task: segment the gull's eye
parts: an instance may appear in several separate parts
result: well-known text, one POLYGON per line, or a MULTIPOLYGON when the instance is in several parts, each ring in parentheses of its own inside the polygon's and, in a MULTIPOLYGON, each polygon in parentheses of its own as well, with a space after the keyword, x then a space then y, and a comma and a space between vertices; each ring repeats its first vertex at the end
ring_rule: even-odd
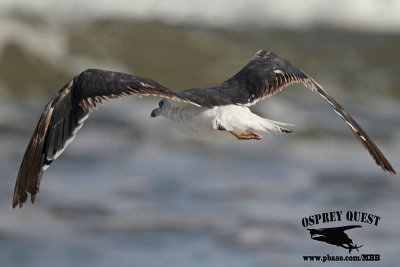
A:
POLYGON ((164 105, 164 101, 163 100, 159 102, 159 106, 160 108, 164 105))

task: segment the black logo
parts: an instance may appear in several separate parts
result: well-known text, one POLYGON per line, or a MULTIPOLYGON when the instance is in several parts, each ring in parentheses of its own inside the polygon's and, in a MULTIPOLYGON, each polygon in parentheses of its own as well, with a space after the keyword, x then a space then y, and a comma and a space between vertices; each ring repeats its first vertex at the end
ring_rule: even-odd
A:
MULTIPOLYGON (((381 260, 380 254, 375 253, 371 254, 371 253, 366 254, 361 251, 365 244, 361 237, 357 237, 356 242, 348 236, 354 236, 352 228, 353 229, 362 228, 362 231, 374 231, 381 221, 381 217, 370 213, 358 211, 338 211, 334 211, 318 213, 301 218, 301 223, 304 228, 306 233, 309 232, 311 240, 320 241, 318 243, 326 249, 326 254, 322 255, 304 255, 303 258, 304 261, 324 262, 329 261, 341 262, 346 261, 368 261, 375 262, 381 260), (329 253, 329 246, 325 245, 327 244, 340 247, 346 250, 345 255, 333 255, 329 253), (352 254, 355 250, 357 252, 352 254)), ((316 244, 317 242, 311 241, 316 244)))
POLYGON ((359 225, 349 225, 347 226, 333 227, 327 228, 323 228, 313 229, 309 228, 307 229, 311 235, 311 239, 342 247, 348 250, 350 254, 353 249, 359 250, 358 249, 364 246, 362 245, 358 245, 353 242, 345 232, 346 231, 355 228, 359 228, 363 226, 359 225))

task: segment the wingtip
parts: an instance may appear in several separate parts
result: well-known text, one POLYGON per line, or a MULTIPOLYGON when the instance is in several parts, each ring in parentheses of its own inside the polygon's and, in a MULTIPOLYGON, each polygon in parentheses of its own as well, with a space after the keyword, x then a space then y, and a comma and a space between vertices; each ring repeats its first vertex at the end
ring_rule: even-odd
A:
POLYGON ((381 152, 381 156, 380 160, 376 160, 376 163, 381 167, 383 171, 389 173, 391 175, 397 175, 397 173, 391 164, 385 156, 381 152))
MULTIPOLYGON (((26 202, 26 198, 24 199, 25 198, 20 199, 22 198, 17 194, 14 194, 12 205, 13 210, 14 209, 18 206, 18 208, 22 208, 25 202, 26 202)), ((36 199, 36 194, 31 194, 31 201, 33 205, 36 199)))
POLYGON ((33 205, 36 199, 36 194, 35 193, 31 193, 31 202, 33 205))
POLYGON ((393 175, 397 175, 397 173, 392 166, 388 166, 390 167, 384 167, 383 169, 384 171, 390 173, 388 174, 395 176, 393 175))
POLYGON ((23 203, 18 199, 20 198, 16 195, 14 195, 12 204, 12 208, 15 209, 18 205, 20 209, 21 207, 22 209, 23 203))

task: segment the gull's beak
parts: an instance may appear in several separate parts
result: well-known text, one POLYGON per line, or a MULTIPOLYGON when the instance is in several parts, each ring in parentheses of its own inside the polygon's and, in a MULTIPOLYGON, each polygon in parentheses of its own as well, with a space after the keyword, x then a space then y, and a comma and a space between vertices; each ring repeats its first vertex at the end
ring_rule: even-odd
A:
POLYGON ((152 111, 150 116, 154 118, 155 117, 161 116, 160 115, 161 111, 160 108, 157 108, 152 111))

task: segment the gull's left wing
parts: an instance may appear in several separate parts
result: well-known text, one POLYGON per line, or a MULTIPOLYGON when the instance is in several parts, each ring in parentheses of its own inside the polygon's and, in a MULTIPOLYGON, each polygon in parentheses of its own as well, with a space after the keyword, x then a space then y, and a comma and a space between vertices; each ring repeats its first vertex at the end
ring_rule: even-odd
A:
POLYGON ((192 103, 165 87, 150 79, 117 72, 94 69, 88 69, 74 78, 59 91, 50 101, 46 106, 42 114, 24 155, 16 181, 12 206, 22 206, 30 193, 32 204, 39 190, 40 180, 44 171, 64 150, 73 139, 90 112, 105 100, 127 96, 158 96, 168 98, 177 101, 192 103))

